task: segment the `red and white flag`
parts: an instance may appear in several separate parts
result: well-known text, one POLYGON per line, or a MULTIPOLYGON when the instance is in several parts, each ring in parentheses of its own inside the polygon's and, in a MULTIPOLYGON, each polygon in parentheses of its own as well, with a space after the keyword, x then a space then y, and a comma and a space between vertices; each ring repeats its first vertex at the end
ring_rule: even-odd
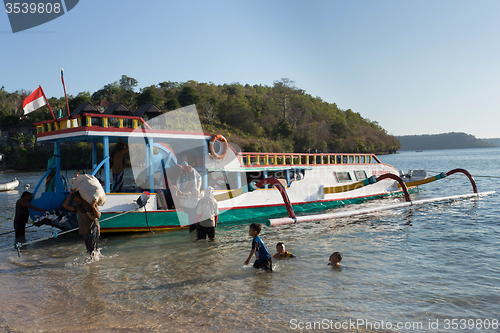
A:
POLYGON ((42 89, 40 85, 32 94, 25 99, 23 103, 23 107, 25 114, 25 115, 47 104, 45 98, 45 97, 42 89))

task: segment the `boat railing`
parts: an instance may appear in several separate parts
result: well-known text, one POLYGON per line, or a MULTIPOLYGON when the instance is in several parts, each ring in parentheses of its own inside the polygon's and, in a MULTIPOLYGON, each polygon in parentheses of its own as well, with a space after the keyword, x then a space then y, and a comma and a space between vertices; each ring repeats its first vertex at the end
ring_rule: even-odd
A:
POLYGON ((131 116, 112 115, 92 113, 84 113, 73 118, 67 117, 35 123, 37 134, 39 134, 72 128, 83 127, 89 127, 94 126, 106 128, 119 128, 124 129, 128 128, 132 130, 142 126, 146 128, 151 129, 145 121, 141 117, 131 116))
POLYGON ((243 152, 238 155, 241 164, 248 167, 261 166, 302 166, 321 165, 344 164, 377 164, 382 162, 373 154, 353 154, 331 153, 265 153, 243 152))

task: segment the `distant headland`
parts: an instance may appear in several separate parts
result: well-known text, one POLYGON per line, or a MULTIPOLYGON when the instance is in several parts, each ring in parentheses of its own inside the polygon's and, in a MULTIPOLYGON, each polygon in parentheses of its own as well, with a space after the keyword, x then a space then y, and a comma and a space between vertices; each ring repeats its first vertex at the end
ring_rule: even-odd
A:
POLYGON ((464 133, 454 132, 449 133, 446 133, 430 135, 418 135, 396 136, 396 137, 401 143, 400 151, 423 150, 457 149, 476 148, 485 148, 500 147, 500 138, 484 139, 479 139, 472 135, 464 133))

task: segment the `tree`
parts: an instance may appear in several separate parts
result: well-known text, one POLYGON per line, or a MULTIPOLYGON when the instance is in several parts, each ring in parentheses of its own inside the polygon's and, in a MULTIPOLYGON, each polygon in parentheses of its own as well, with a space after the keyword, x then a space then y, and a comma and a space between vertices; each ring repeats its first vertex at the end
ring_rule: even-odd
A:
POLYGON ((136 86, 138 85, 138 81, 136 79, 129 77, 123 74, 119 82, 120 84, 121 89, 125 91, 133 91, 136 86))
POLYGON ((119 101, 121 96, 121 87, 118 83, 117 81, 114 82, 106 85, 92 95, 92 100, 97 101, 106 100, 111 103, 115 103, 119 101))
POLYGON ((200 113, 203 118, 206 122, 208 124, 213 124, 215 121, 218 113, 213 106, 217 104, 217 100, 214 98, 212 98, 208 101, 204 100, 201 104, 201 109, 200 113))
POLYGON ((88 91, 86 92, 79 92, 77 96, 73 98, 70 96, 68 99, 68 104, 70 109, 70 113, 80 105, 84 103, 89 102, 92 100, 92 95, 88 91))
POLYGON ((180 105, 177 99, 175 98, 168 98, 164 104, 165 109, 169 111, 174 110, 180 108, 180 105))
POLYGON ((273 132, 274 136, 278 139, 286 138, 290 137, 293 133, 292 127, 290 123, 286 120, 284 119, 280 119, 280 121, 273 128, 273 132))
POLYGON ((196 91, 193 87, 188 86, 184 86, 181 91, 178 97, 178 100, 181 106, 187 106, 192 104, 196 104, 199 102, 200 98, 196 91))
POLYGON ((280 80, 274 80, 274 89, 275 95, 282 105, 283 115, 283 119, 286 119, 287 109, 287 100, 294 94, 297 89, 294 85, 295 81, 291 80, 288 78, 283 78, 280 80))
POLYGON ((25 148, 25 144, 31 142, 31 135, 29 134, 25 134, 21 132, 17 132, 16 135, 11 138, 18 143, 19 147, 24 149, 25 148))
POLYGON ((160 107, 162 106, 163 102, 162 98, 158 95, 156 86, 154 85, 151 86, 146 88, 142 90, 142 91, 136 99, 137 105, 143 105, 149 103, 153 103, 160 107))

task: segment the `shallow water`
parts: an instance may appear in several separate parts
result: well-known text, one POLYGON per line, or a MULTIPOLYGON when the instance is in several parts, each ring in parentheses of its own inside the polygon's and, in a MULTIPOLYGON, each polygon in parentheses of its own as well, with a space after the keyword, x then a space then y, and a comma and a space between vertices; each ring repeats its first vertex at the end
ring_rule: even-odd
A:
MULTIPOLYGON (((261 237, 271 250, 278 241, 285 241, 288 250, 300 258, 293 260, 275 262, 273 274, 264 273, 242 265, 252 247, 247 225, 216 228, 216 242, 193 242, 195 236, 184 230, 165 233, 103 236, 100 241, 101 259, 92 262, 87 256, 81 235, 68 235, 27 246, 21 250, 21 258, 12 249, 0 251, 0 331, 9 332, 266 332, 302 331, 383 332, 450 332, 446 325, 456 318, 458 325, 466 325, 465 331, 496 331, 493 320, 500 320, 500 229, 498 215, 499 195, 494 194, 482 198, 431 204, 330 221, 264 228, 261 237), (327 266, 329 254, 338 250, 344 254, 342 270, 327 266), (461 318, 475 322, 460 323, 461 318)), ((460 167, 474 175, 480 192, 497 190, 500 179, 500 149, 478 149, 411 152, 382 156, 381 160, 400 169, 424 169, 441 172, 460 167)), ((14 175, 20 180, 19 191, 0 192, 0 233, 11 230, 15 203, 27 183, 34 187, 42 173, 14 173, 2 172, 0 181, 10 181, 14 175)), ((417 199, 472 193, 472 188, 467 177, 454 175, 425 186, 411 197, 417 199)), ((27 228, 27 240, 49 236, 54 230, 48 226, 27 228)), ((10 247, 14 244, 13 234, 0 235, 0 248, 10 247)), ((393 198, 366 203, 349 209, 392 203, 401 199, 393 198)))

